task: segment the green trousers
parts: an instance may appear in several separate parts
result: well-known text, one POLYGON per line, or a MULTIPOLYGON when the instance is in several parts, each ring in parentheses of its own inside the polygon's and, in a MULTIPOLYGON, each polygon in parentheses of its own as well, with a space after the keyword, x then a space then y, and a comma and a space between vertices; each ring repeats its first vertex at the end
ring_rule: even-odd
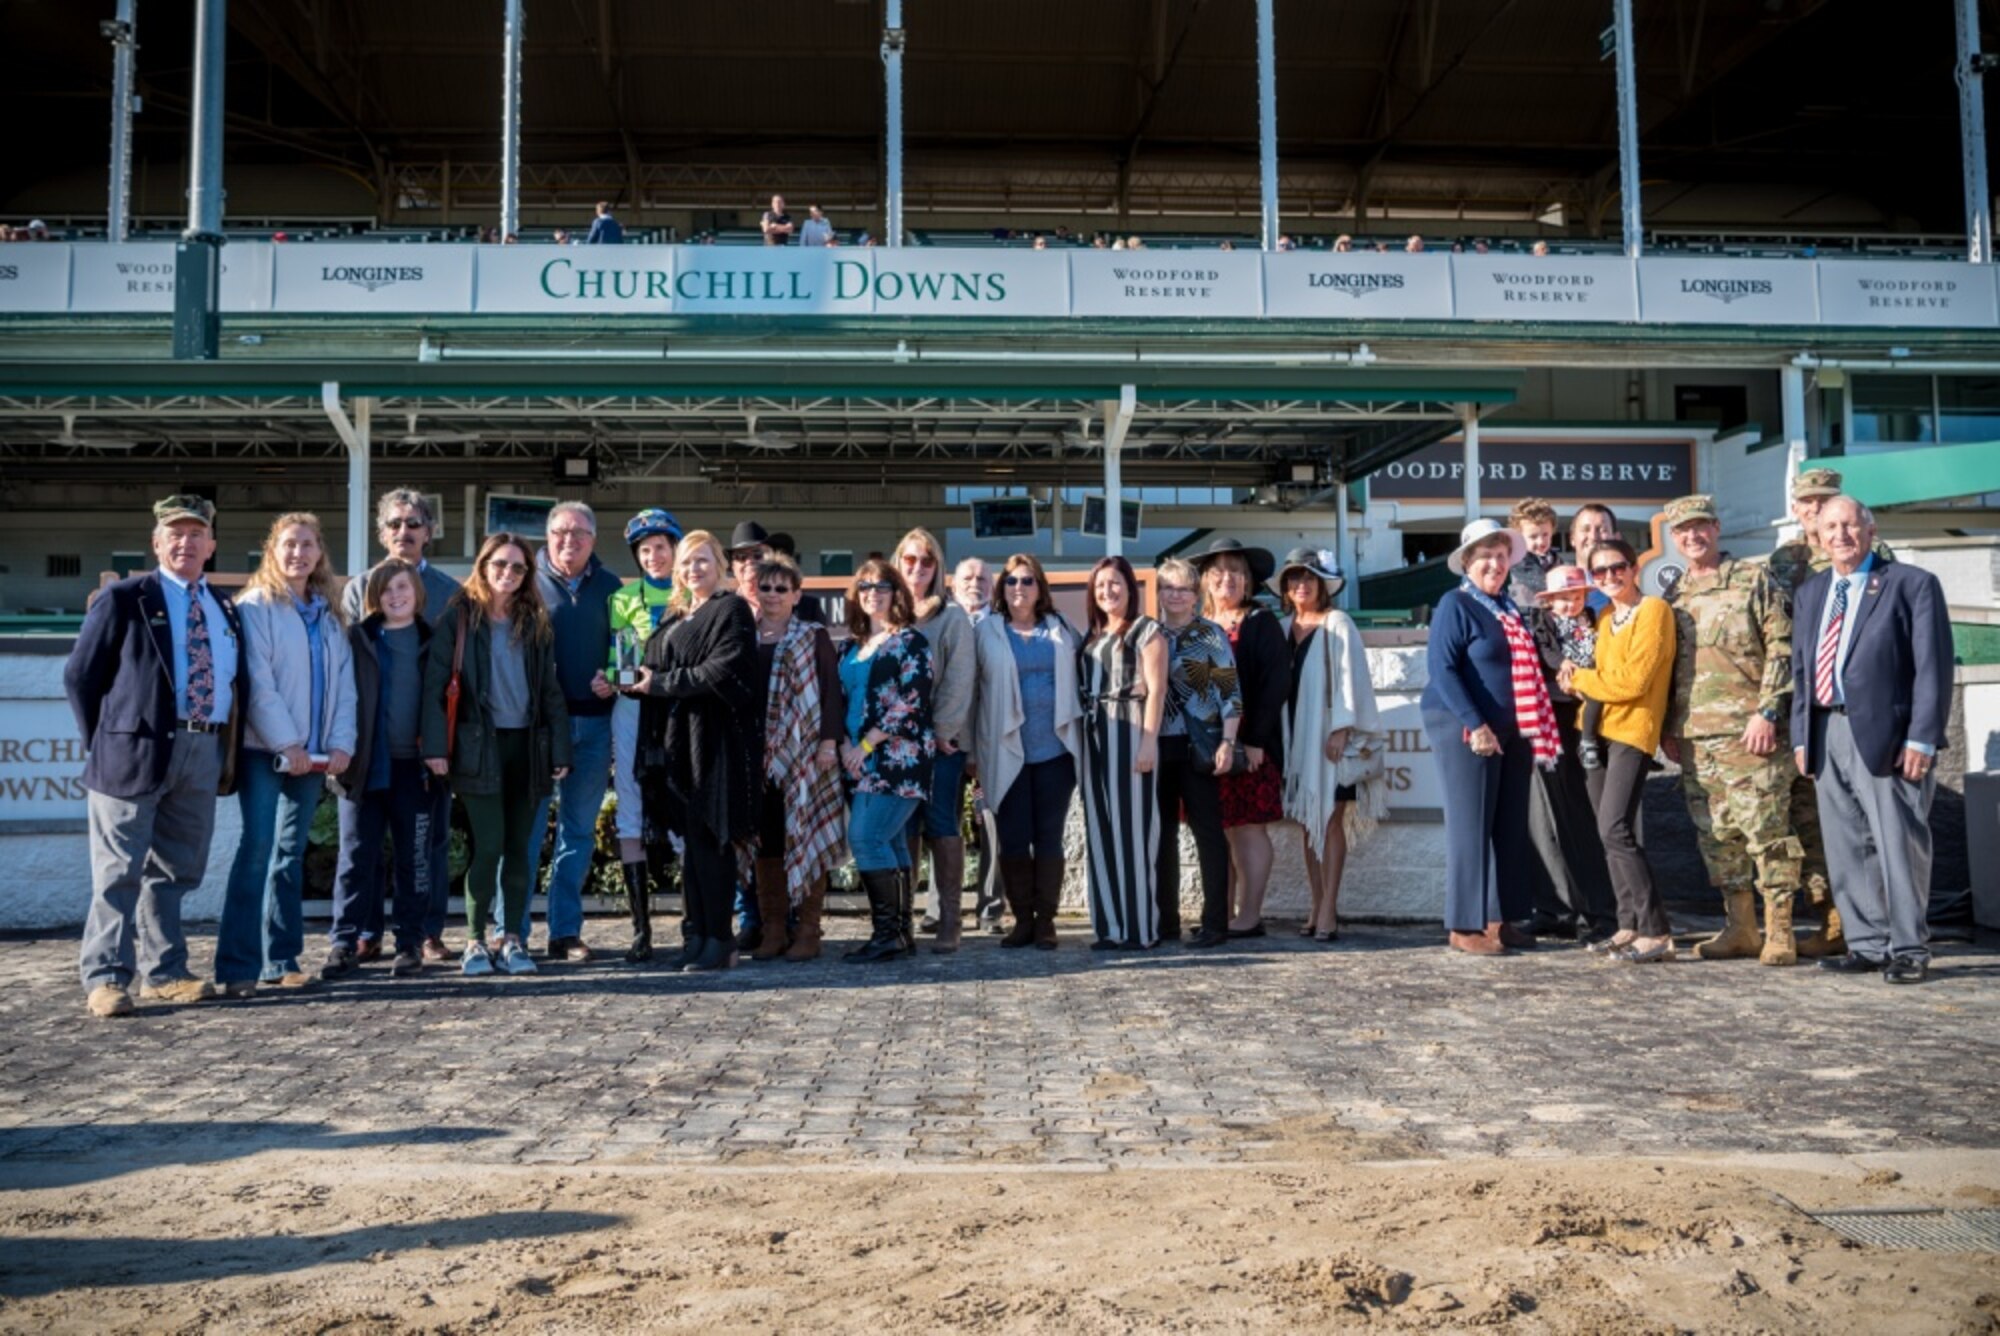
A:
POLYGON ((494 899, 499 899, 497 921, 502 927, 523 921, 537 867, 541 832, 533 828, 536 801, 529 769, 530 747, 527 729, 498 729, 495 734, 501 763, 501 792, 488 795, 460 794, 472 831, 472 854, 465 882, 465 898, 470 940, 485 941, 488 925, 496 921, 494 899))

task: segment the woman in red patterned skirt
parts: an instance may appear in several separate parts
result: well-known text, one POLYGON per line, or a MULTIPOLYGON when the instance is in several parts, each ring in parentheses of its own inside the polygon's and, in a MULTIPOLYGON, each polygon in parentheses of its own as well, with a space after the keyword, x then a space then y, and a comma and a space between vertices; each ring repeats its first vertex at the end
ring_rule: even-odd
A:
POLYGON ((1219 779, 1223 826, 1231 851, 1230 937, 1263 936, 1262 911, 1274 855, 1268 825, 1283 819, 1283 720, 1290 682, 1290 650, 1277 616, 1253 602, 1252 591, 1270 579, 1276 562, 1269 550, 1244 546, 1234 539, 1221 537, 1193 561, 1202 575, 1203 615, 1221 626, 1228 636, 1237 664, 1243 700, 1242 724, 1237 739, 1243 769, 1219 779))

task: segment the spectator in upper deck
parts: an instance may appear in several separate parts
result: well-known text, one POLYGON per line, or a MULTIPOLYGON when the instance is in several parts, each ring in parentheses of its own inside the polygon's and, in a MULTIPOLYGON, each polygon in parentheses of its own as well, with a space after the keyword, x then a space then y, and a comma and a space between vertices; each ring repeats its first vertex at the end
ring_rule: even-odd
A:
POLYGON ((1533 243, 1530 251, 1531 255, 1539 257, 1544 257, 1550 254, 1548 243, 1542 240, 1538 240, 1533 243))
POLYGON ((1353 249, 1352 237, 1348 234, 1341 234, 1334 239, 1332 250, 1337 253, 1351 253, 1353 249))
POLYGON ((762 216, 760 223, 764 244, 768 246, 790 245, 796 226, 787 210, 783 195, 774 194, 771 198, 770 207, 762 216))
POLYGON ((801 245, 809 247, 821 247, 833 244, 834 231, 830 222, 817 204, 809 205, 809 216, 799 232, 801 245))
POLYGON ((1406 253, 1423 253, 1425 249, 1425 242, 1420 234, 1412 234, 1407 239, 1404 248, 1406 253))
POLYGON ((624 236, 622 227, 612 214, 612 205, 607 201, 599 201, 596 205, 594 218, 584 244, 622 244, 624 236))

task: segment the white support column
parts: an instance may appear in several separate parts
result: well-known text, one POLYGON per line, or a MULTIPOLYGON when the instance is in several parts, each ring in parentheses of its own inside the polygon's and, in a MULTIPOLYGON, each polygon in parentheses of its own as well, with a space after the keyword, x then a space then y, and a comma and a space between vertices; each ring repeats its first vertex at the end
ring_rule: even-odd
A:
POLYGON ((1790 532, 1792 493, 1797 476, 1808 455, 1804 370, 1796 366, 1786 366, 1781 369, 1781 414, 1786 453, 1786 464, 1780 500, 1780 524, 1782 532, 1790 532))
POLYGON ((1358 578, 1357 562, 1351 546, 1350 505, 1350 485, 1344 478, 1336 486, 1335 552, 1346 580, 1338 597, 1339 605, 1346 610, 1354 607, 1358 578))
POLYGON ((129 234, 130 179, 135 65, 137 45, 135 40, 136 0, 118 0, 115 20, 102 26, 113 47, 114 55, 109 194, 107 216, 107 238, 114 243, 125 241, 129 234))
POLYGON ((905 41, 902 14, 902 0, 885 0, 885 27, 881 47, 885 73, 884 234, 881 244, 893 248, 902 247, 904 239, 903 210, 903 78, 902 58, 905 41))
POLYGON ((524 0, 505 0, 503 28, 503 102, 502 111, 500 229, 501 240, 519 231, 521 87, 524 0))
POLYGON ((1967 259, 1976 264, 1993 262, 1992 215, 1988 181, 1983 84, 1985 58, 1979 50, 1979 0, 1955 0, 1957 55, 1954 74, 1959 94, 1967 240, 1967 259))
POLYGON ((1136 409, 1136 387, 1129 384, 1120 387, 1119 399, 1104 401, 1104 482, 1106 502, 1106 523, 1105 552, 1107 556, 1122 555, 1122 483, 1121 460, 1122 445, 1136 409))
POLYGON ((1641 209, 1641 181, 1633 44, 1632 0, 1614 0, 1615 60, 1618 110, 1621 207, 1624 253, 1631 258, 1639 258, 1643 248, 1641 209))
POLYGON ((348 516, 346 540, 347 569, 355 575, 369 568, 370 465, 370 431, 373 400, 365 397, 356 399, 354 417, 350 419, 341 402, 339 382, 322 382, 322 406, 337 435, 346 447, 348 454, 348 516))
POLYGON ((1064 489, 1059 485, 1049 487, 1049 506, 1051 541, 1051 556, 1060 557, 1065 556, 1064 533, 1066 521, 1064 499, 1064 489))
POLYGON ((1277 250, 1280 233, 1280 218, 1278 198, 1278 147, 1276 122, 1274 0, 1257 0, 1256 17, 1257 30, 1256 39, 1258 78, 1258 113, 1262 202, 1261 245, 1266 252, 1277 250))
POLYGON ((1461 404, 1463 463, 1463 491, 1464 519, 1467 524, 1479 517, 1481 508, 1481 476, 1480 435, 1478 408, 1474 403, 1461 404))

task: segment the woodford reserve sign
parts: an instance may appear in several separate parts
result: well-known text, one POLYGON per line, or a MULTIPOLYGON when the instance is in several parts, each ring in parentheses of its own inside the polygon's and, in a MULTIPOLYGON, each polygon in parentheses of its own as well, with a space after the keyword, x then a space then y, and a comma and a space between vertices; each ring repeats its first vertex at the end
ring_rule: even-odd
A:
MULTIPOLYGON (((1509 502, 1533 495, 1557 501, 1663 502, 1695 491, 1695 443, 1692 439, 1546 440, 1505 440, 1483 435, 1480 448, 1480 496, 1485 503, 1509 502)), ((1382 467, 1368 478, 1370 500, 1455 501, 1464 496, 1464 447, 1453 437, 1382 467)))
MULTIPOLYGON (((959 317, 1493 321, 1679 325, 1992 328, 2000 323, 1995 267, 1950 262, 1656 257, 1222 251, 1187 249, 1125 251, 918 247, 903 249, 701 246, 592 246, 237 242, 225 247, 222 294, 225 313, 436 315, 810 315, 959 317)), ((0 263, 0 313, 171 313, 174 269, 171 244, 56 243, 8 248, 0 263)))

